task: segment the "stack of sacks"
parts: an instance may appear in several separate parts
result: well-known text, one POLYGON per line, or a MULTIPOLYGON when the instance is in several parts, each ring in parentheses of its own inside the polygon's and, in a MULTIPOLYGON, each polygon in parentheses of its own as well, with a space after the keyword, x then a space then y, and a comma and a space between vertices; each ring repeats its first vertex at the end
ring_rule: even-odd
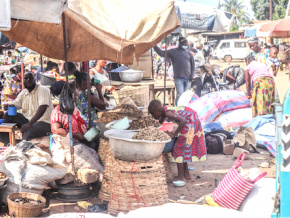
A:
POLYGON ((64 177, 66 173, 66 169, 62 166, 54 162, 49 154, 36 147, 30 142, 23 141, 14 147, 9 147, 4 153, 4 158, 0 165, 0 171, 8 175, 9 179, 8 180, 6 189, 4 189, 3 198, 4 203, 7 203, 7 196, 12 193, 17 192, 29 192, 33 193, 42 194, 44 188, 48 186, 48 184, 64 177))
POLYGON ((103 167, 101 163, 98 155, 96 151, 77 141, 74 142, 74 162, 75 172, 72 172, 72 161, 70 148, 69 143, 69 137, 62 137, 57 135, 53 135, 53 140, 54 142, 51 149, 53 160, 67 169, 67 175, 62 179, 57 182, 60 184, 66 184, 74 180, 73 174, 77 174, 77 171, 81 169, 91 169, 97 171, 99 180, 102 180, 103 176, 103 167))

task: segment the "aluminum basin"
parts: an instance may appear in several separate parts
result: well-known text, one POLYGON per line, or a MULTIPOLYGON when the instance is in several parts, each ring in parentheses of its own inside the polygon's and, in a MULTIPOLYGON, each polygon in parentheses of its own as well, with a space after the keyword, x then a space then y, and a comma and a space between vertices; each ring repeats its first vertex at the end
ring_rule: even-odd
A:
POLYGON ((171 141, 170 137, 168 140, 158 142, 154 141, 138 140, 131 139, 136 132, 128 130, 108 130, 103 134, 109 138, 110 147, 115 158, 126 161, 146 161, 154 159, 161 155, 166 143, 171 141))
POLYGON ((120 77, 122 81, 127 82, 140 82, 142 80, 144 71, 130 70, 126 70, 128 71, 123 71, 119 72, 120 77))

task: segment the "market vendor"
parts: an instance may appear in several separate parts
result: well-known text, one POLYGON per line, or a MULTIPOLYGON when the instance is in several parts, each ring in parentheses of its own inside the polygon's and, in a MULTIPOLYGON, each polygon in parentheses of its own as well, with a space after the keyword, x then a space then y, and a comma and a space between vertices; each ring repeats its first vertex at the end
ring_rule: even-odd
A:
POLYGON ((177 162, 178 174, 177 181, 183 181, 192 179, 189 173, 188 168, 188 162, 200 161, 204 161, 207 159, 207 155, 204 135, 201 123, 196 112, 188 107, 163 107, 160 101, 156 100, 152 100, 149 105, 148 110, 151 115, 161 123, 165 121, 169 122, 173 121, 179 124, 178 128, 173 132, 167 132, 170 137, 173 138, 177 137, 175 144, 172 151, 172 162, 177 162))
MULTIPOLYGON (((87 125, 86 123, 81 116, 76 106, 75 109, 72 115, 72 126, 73 138, 94 149, 98 152, 97 148, 98 150, 99 141, 98 139, 91 142, 89 142, 85 139, 84 135, 87 131, 87 125)), ((51 116, 51 132, 54 134, 59 135, 63 137, 67 136, 69 132, 69 125, 68 114, 63 114, 60 110, 59 104, 58 106, 53 109, 51 116)), ((51 92, 55 97, 60 95, 65 83, 64 81, 59 81, 53 83, 50 88, 51 92)), ((74 97, 74 101, 77 102, 78 97, 78 93, 76 88, 74 84, 70 84, 70 88, 72 92, 74 97)))
POLYGON ((267 64, 266 63, 268 57, 267 53, 264 52, 264 48, 261 48, 259 44, 259 40, 258 37, 254 36, 255 37, 251 37, 247 42, 249 47, 252 51, 249 55, 251 55, 255 57, 256 61, 257 61, 263 64, 267 64))
POLYGON ((254 56, 250 55, 244 59, 247 65, 245 69, 245 75, 247 91, 248 98, 252 100, 252 113, 253 117, 261 115, 271 114, 273 111, 272 104, 275 100, 275 86, 274 81, 271 75, 268 70, 267 66, 257 61, 254 56), (253 91, 252 88, 252 83, 253 85, 253 91))
POLYGON ((18 66, 16 66, 10 69, 11 75, 12 76, 7 77, 4 83, 4 86, 1 92, 1 105, 2 109, 7 110, 8 105, 12 103, 16 98, 19 93, 20 93, 22 89, 21 76, 20 71, 21 73, 21 68, 18 66))
POLYGON ((90 77, 95 79, 101 82, 99 83, 102 84, 104 86, 106 90, 111 91, 115 90, 115 87, 111 85, 109 78, 109 76, 106 70, 104 69, 107 65, 107 61, 105 60, 96 60, 96 62, 95 67, 90 69, 90 77))
MULTIPOLYGON (((87 81, 87 76, 89 75, 85 72, 80 72, 76 71, 75 74, 77 87, 78 95, 78 99, 76 105, 79 111, 81 116, 84 120, 86 122, 87 126, 89 126, 88 115, 88 103, 87 96, 88 98, 87 81)), ((94 95, 91 91, 89 91, 91 96, 91 124, 92 126, 96 126, 95 122, 92 121, 99 119, 98 118, 97 111, 106 109, 106 105, 107 105, 102 92, 102 85, 99 83, 94 84, 94 85, 96 89, 98 96, 94 95)))
POLYGON ((29 71, 24 74, 24 83, 25 89, 21 91, 17 98, 11 103, 19 109, 22 109, 22 114, 19 113, 15 116, 9 116, 7 112, 4 116, 4 123, 16 123, 18 128, 20 129, 23 135, 22 139, 28 141, 34 138, 42 137, 47 135, 51 132, 50 123, 50 118, 53 107, 49 90, 46 88, 38 84, 36 84, 34 74, 29 71))

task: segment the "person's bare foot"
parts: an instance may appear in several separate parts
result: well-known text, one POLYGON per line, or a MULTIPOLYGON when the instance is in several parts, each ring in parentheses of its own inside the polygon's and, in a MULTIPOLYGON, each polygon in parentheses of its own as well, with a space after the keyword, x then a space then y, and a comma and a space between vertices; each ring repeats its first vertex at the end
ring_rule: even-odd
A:
POLYGON ((177 177, 173 180, 176 181, 186 181, 186 178, 182 177, 177 177))

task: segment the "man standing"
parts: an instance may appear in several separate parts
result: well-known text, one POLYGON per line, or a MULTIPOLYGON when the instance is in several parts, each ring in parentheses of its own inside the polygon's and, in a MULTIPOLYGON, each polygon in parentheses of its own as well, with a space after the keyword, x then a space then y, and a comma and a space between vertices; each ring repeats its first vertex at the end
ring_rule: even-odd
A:
POLYGON ((12 63, 12 53, 13 52, 9 51, 7 52, 7 56, 5 57, 4 64, 7 65, 11 65, 12 63))
POLYGON ((24 83, 25 89, 21 91, 17 97, 13 102, 13 105, 17 107, 17 109, 22 109, 22 114, 19 113, 15 116, 9 116, 7 112, 4 117, 4 123, 17 123, 17 126, 21 131, 23 135, 23 139, 28 141, 32 139, 48 135, 51 131, 50 122, 50 118, 53 107, 49 90, 41 85, 36 84, 34 74, 31 72, 26 72, 24 75, 24 83))
MULTIPOLYGON (((180 37, 179 40, 179 45, 177 48, 171 49, 167 51, 167 56, 171 59, 173 67, 175 85, 177 94, 176 102, 176 106, 177 104, 179 99, 183 92, 184 92, 189 89, 190 89, 190 84, 189 80, 193 80, 195 65, 193 55, 187 50, 188 46, 188 42, 186 38, 184 37, 180 37)), ((165 57, 165 51, 161 50, 159 47, 155 46, 154 49, 159 56, 165 57)))

